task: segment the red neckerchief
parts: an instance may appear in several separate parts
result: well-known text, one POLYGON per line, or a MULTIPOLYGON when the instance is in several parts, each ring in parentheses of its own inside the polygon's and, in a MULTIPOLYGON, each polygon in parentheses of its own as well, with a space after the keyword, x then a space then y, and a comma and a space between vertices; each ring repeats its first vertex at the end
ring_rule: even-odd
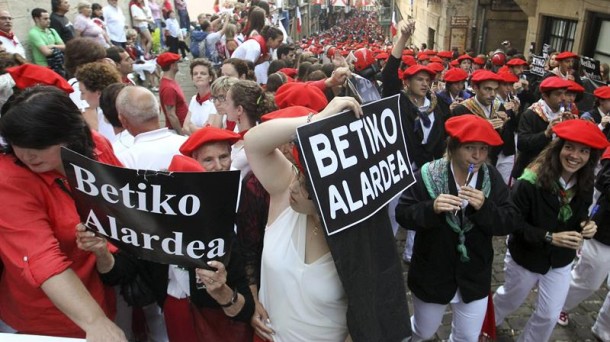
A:
POLYGON ((195 98, 198 104, 201 105, 211 97, 211 93, 207 93, 206 95, 202 96, 201 97, 199 93, 197 93, 195 98))
POLYGON ((252 39, 258 42, 260 46, 261 50, 261 55, 262 57, 266 57, 268 53, 266 42, 263 36, 259 34, 259 35, 254 36, 247 39, 248 40, 252 39))
POLYGON ((0 31, 0 36, 10 39, 16 47, 18 44, 18 43, 15 39, 14 33, 7 33, 1 30, 0 31))
POLYGON ((249 130, 250 129, 247 129, 238 133, 242 138, 243 139, 245 135, 249 130))
POLYGON ((227 119, 226 122, 226 129, 230 131, 234 131, 234 130, 236 126, 236 122, 227 119))

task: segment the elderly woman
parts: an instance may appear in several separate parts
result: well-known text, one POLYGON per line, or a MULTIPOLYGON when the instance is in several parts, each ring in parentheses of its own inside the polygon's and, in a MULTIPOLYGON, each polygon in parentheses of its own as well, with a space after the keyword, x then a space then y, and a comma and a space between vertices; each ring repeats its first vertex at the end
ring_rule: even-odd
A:
MULTIPOLYGON (((120 252, 113 255, 104 247, 106 242, 79 226, 77 235, 80 248, 94 252, 97 257, 97 268, 105 282, 114 285, 131 281, 136 273, 141 272, 151 286, 158 303, 164 310, 168 336, 170 341, 223 341, 248 342, 252 340, 252 330, 248 323, 254 311, 254 303, 245 274, 241 250, 235 240, 231 241, 231 257, 227 266, 216 260, 208 263, 211 269, 184 270, 184 277, 175 281, 173 285, 168 284, 168 267, 176 267, 139 260, 126 253, 120 252), (177 298, 168 292, 171 286, 187 289, 187 298, 177 298)), ((242 138, 237 133, 214 127, 204 127, 189 137, 180 148, 181 155, 174 156, 169 171, 210 172, 228 171, 231 163, 230 156, 231 145, 242 138), (189 165, 193 162, 200 164, 194 167, 176 169, 175 165, 189 165)))
POLYGON ((91 17, 92 11, 91 3, 82 0, 77 6, 78 12, 75 16, 73 25, 76 32, 77 36, 94 38, 99 43, 106 48, 112 45, 109 37, 105 30, 93 21, 91 17))
POLYGON ((193 83, 197 89, 197 93, 191 99, 189 106, 189 110, 185 119, 183 127, 183 132, 188 135, 192 134, 197 130, 206 125, 211 114, 216 114, 217 112, 213 102, 211 100, 211 85, 214 81, 216 76, 211 64, 207 59, 197 58, 192 61, 189 67, 193 83))
POLYGON ((595 235, 598 226, 588 216, 588 209, 592 201, 594 170, 603 149, 608 146, 608 142, 597 126, 587 120, 568 120, 554 125, 552 131, 558 138, 551 142, 525 170, 513 188, 512 197, 521 214, 513 218, 518 228, 509 238, 505 260, 505 283, 495 292, 494 299, 496 325, 500 325, 506 317, 522 304, 534 286, 538 285, 538 298, 536 307, 518 341, 548 341, 559 316, 569 290, 572 265, 578 249, 582 246, 582 241, 595 235))
POLYGON ((95 255, 77 250, 74 230, 80 219, 66 182, 66 178, 60 154, 62 145, 90 158, 109 164, 120 165, 107 141, 89 129, 77 107, 73 104, 67 94, 54 87, 35 87, 26 90, 17 96, 0 120, 0 134, 6 140, 8 149, 0 158, 0 195, 3 205, 3 213, 0 219, 0 258, 4 266, 3 274, 0 280, 0 319, 17 333, 85 338, 92 340, 126 341, 122 331, 112 323, 114 308, 113 290, 103 285, 95 269, 95 255))
POLYGON ((502 139, 487 120, 470 114, 451 118, 445 124, 448 137, 446 157, 424 164, 415 175, 417 182, 403 194, 396 208, 396 220, 402 226, 416 231, 408 280, 409 287, 413 293, 414 314, 411 319, 413 331, 413 342, 431 339, 441 322, 447 305, 452 305, 453 319, 450 341, 477 341, 486 312, 488 295, 491 287, 493 253, 492 236, 505 235, 513 230, 512 219, 517 211, 510 201, 508 189, 497 170, 486 163, 490 146, 502 145, 502 139))
POLYGON ((236 122, 231 121, 227 121, 226 115, 227 113, 226 105, 227 93, 232 86, 239 81, 236 77, 221 76, 212 83, 211 88, 211 95, 210 99, 214 105, 217 114, 210 114, 208 118, 208 124, 215 127, 225 128, 232 131, 236 128, 236 122))
MULTIPOLYGON (((336 97, 323 111, 314 117, 305 115, 295 118, 277 119, 269 121, 250 130, 246 136, 246 149, 253 171, 270 196, 268 223, 265 234, 262 260, 259 299, 266 312, 260 317, 253 318, 253 325, 259 337, 276 342, 293 341, 345 341, 348 334, 346 321, 347 299, 325 237, 318 213, 306 187, 306 178, 301 169, 289 162, 277 148, 293 140, 297 127, 313 120, 320 120, 345 109, 352 110, 359 115, 363 112, 354 98, 336 97)), ((287 108, 284 112, 291 112, 295 108, 287 108)))

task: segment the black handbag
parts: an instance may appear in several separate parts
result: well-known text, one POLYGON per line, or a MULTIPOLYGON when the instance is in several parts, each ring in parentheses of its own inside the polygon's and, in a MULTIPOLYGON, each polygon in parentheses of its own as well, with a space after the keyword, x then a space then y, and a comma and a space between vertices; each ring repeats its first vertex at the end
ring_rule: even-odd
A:
POLYGON ((50 69, 51 69, 64 78, 67 79, 67 76, 65 72, 64 65, 64 55, 62 51, 55 47, 50 50, 52 50, 52 54, 48 56, 47 57, 47 63, 50 69))

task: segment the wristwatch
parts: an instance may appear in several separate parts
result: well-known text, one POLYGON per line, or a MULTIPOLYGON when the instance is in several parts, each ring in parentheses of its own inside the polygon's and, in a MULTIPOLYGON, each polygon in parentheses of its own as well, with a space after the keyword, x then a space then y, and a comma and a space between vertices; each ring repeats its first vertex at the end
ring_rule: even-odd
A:
POLYGON ((552 234, 551 232, 547 232, 545 235, 545 241, 550 244, 551 242, 552 244, 553 239, 552 234))

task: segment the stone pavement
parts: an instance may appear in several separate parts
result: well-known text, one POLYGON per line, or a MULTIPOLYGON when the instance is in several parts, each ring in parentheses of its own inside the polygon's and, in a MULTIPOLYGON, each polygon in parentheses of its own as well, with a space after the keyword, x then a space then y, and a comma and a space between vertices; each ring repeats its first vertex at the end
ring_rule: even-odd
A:
MULTIPOLYGON (((550 341, 566 341, 575 342, 596 341, 590 330, 596 319, 599 310, 608 291, 605 282, 603 287, 582 303, 570 313, 570 321, 567 327, 556 325, 552 335, 550 341)), ((533 289, 524 304, 511 315, 509 315, 503 324, 497 329, 497 342, 504 342, 516 341, 530 316, 536 304, 537 290, 533 289)), ((494 255, 492 281, 492 290, 494 291, 504 283, 503 261, 506 248, 505 243, 506 237, 495 237, 493 243, 495 251, 494 255)), ((451 328, 451 309, 449 305, 441 326, 437 332, 434 341, 444 341, 448 340, 451 328)), ((398 250, 401 256, 404 248, 406 232, 403 228, 399 230, 396 237, 398 250)), ((403 266, 405 281, 408 273, 408 265, 403 262, 403 266)), ((407 291, 407 296, 411 304, 411 292, 407 291)))
MULTIPOLYGON (((574 310, 570 314, 570 324, 566 327, 556 326, 550 341, 563 341, 576 342, 595 341, 590 329, 594 323, 608 290, 604 282, 604 286, 592 296, 583 302, 574 310)), ((525 303, 504 321, 497 331, 497 342, 503 342, 516 341, 532 312, 536 304, 537 291, 535 288, 528 297, 525 303)), ((494 242, 495 253, 493 265, 492 290, 495 290, 504 283, 503 260, 506 249, 505 244, 506 237, 495 237, 494 242)), ((191 80, 188 66, 190 61, 182 61, 180 65, 180 69, 177 79, 183 90, 188 104, 189 100, 196 92, 191 80)), ((434 341, 444 341, 448 340, 451 328, 451 311, 449 306, 434 341)), ((397 235, 397 245, 400 256, 404 248, 406 231, 400 228, 397 235)), ((408 265, 403 263, 405 282, 407 278, 408 265)), ((407 295, 410 304, 411 302, 411 294, 408 290, 407 295)))

